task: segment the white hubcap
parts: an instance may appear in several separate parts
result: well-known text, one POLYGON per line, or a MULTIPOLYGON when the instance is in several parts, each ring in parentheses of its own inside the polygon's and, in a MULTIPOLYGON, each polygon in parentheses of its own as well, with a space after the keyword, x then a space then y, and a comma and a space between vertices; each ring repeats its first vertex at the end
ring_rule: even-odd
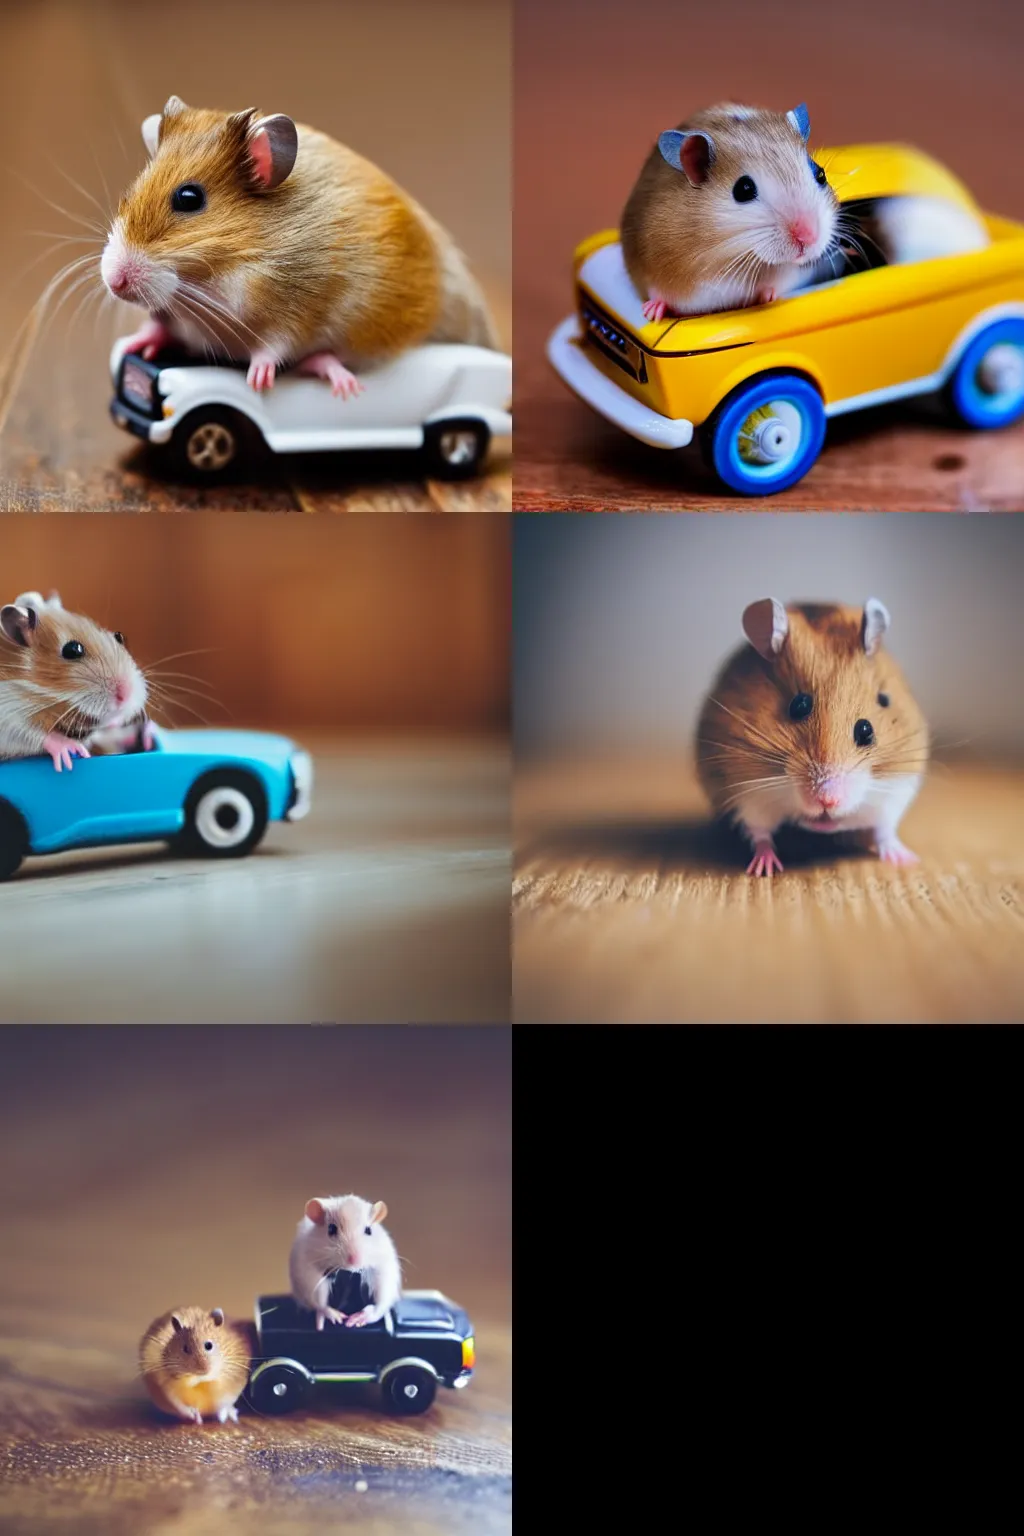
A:
POLYGON ((404 1387, 403 1391, 405 1396, 410 1399, 415 1399, 418 1394, 418 1387, 414 1384, 410 1383, 404 1387))
POLYGON ((992 396, 1015 394, 1024 389, 1024 352, 1013 344, 995 344, 983 357, 978 367, 977 377, 980 388, 992 396))
POLYGON ((799 411, 786 400, 772 401, 757 409, 744 421, 739 434, 738 449, 741 457, 748 462, 761 465, 774 465, 789 461, 795 454, 800 446, 802 421, 799 411))
POLYGON ((219 423, 207 423, 195 429, 189 437, 187 445, 187 457, 194 467, 209 471, 221 469, 231 462, 235 452, 234 437, 227 427, 219 423))
POLYGON ((442 434, 440 441, 440 452, 448 464, 459 465, 473 462, 477 449, 477 440, 475 434, 466 430, 459 431, 453 430, 442 434))
POLYGON ((226 848, 238 846, 249 836, 255 823, 255 812, 250 800, 239 790, 229 786, 219 786, 204 794, 196 808, 195 823, 199 835, 209 847, 226 848))

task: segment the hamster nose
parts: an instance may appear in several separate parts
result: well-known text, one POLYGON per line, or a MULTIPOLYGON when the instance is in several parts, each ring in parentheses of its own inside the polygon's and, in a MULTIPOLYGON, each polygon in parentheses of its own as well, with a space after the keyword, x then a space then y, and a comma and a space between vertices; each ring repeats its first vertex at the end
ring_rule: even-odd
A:
POLYGON ((125 678, 118 678, 114 684, 113 691, 115 701, 119 706, 126 704, 131 692, 131 685, 125 678))
POLYGON ((831 812, 838 808, 843 800, 839 791, 831 786, 824 786, 816 792, 816 798, 823 810, 831 812))
POLYGON ((800 217, 790 222, 789 231, 794 241, 803 248, 813 244, 817 236, 817 232, 809 217, 800 217))

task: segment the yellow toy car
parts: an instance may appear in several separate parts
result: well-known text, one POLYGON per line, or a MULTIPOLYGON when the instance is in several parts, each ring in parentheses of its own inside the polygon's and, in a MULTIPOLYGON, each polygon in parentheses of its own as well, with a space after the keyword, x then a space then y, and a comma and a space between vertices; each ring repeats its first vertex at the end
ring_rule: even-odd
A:
POLYGON ((587 404, 631 435, 658 448, 683 448, 697 437, 719 479, 739 493, 765 496, 791 487, 810 470, 823 445, 827 417, 900 398, 941 392, 958 421, 971 428, 997 428, 1024 417, 1024 224, 981 212, 961 183, 943 167, 917 150, 898 146, 864 145, 815 152, 850 220, 879 207, 926 206, 977 232, 976 248, 945 255, 941 238, 929 255, 926 234, 897 265, 846 254, 838 270, 818 267, 809 286, 770 304, 700 316, 645 321, 641 299, 626 272, 616 230, 606 231, 582 243, 574 254, 577 312, 558 327, 548 342, 548 357, 561 377, 587 404))

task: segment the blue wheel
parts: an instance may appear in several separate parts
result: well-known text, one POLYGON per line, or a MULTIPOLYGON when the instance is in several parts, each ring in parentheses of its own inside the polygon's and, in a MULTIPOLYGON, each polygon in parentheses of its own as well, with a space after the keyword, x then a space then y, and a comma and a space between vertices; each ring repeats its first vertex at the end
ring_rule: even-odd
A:
POLYGON ((947 395, 954 414, 962 424, 972 428, 995 428, 1011 424, 1024 416, 1024 319, 1012 317, 994 322, 974 337, 965 350, 949 381, 947 395))
POLYGON ((815 387, 799 375, 780 373, 761 377, 739 387, 718 409, 704 430, 708 456, 718 477, 731 488, 745 495, 769 495, 789 488, 805 476, 818 457, 824 441, 825 415, 822 400, 815 387))

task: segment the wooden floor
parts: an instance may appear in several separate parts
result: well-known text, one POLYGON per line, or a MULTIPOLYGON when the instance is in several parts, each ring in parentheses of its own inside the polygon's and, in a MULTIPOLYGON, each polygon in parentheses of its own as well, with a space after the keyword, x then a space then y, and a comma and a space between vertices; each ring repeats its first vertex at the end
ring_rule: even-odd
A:
POLYGON ((357 1536, 504 1536, 511 1530, 510 1043, 509 1030, 208 1030, 191 1050, 182 1030, 0 1030, 0 1530, 21 1536, 133 1536, 156 1531, 183 1536, 314 1536, 343 1528, 357 1536), (342 1389, 289 1417, 269 1420, 243 1408, 239 1425, 187 1425, 158 1417, 136 1376, 136 1342, 152 1318, 177 1305, 222 1306, 229 1317, 250 1318, 257 1293, 287 1288, 287 1257, 295 1225, 309 1196, 351 1189, 385 1201, 408 1287, 440 1288, 467 1309, 476 1330, 478 1367, 468 1389, 443 1390, 426 1416, 405 1420, 385 1416, 372 1387, 342 1389))
POLYGON ((516 327, 516 442, 514 504, 516 510, 697 510, 1010 511, 1024 509, 1024 425, 1001 433, 964 433, 906 403, 833 420, 822 456, 801 484, 773 498, 736 498, 708 477, 696 448, 673 453, 642 445, 599 417, 569 391, 547 362, 544 348, 553 329, 574 310, 572 259, 576 244, 594 233, 617 226, 627 195, 658 132, 715 101, 742 101, 785 110, 789 101, 809 103, 813 145, 874 141, 916 143, 961 175, 983 207, 1016 219, 1024 216, 1024 168, 1012 149, 1024 129, 1016 71, 1024 29, 1021 17, 994 0, 967 11, 950 0, 937 0, 925 31, 885 0, 863 0, 854 32, 843 0, 820 0, 790 26, 765 29, 760 0, 732 0, 687 10, 683 44, 676 0, 633 0, 593 0, 586 8, 550 0, 519 0, 516 6, 514 292, 516 327), (946 107, 954 81, 960 110, 952 117, 946 107), (871 77, 870 102, 862 86, 871 77))
POLYGON ((311 740, 316 774, 313 809, 305 821, 272 825, 261 847, 241 861, 180 860, 159 844, 28 859, 14 879, 0 887, 0 1021, 21 1023, 102 1022, 233 1023, 508 1022, 510 1008, 508 754, 502 743, 370 745, 311 740))
POLYGON ((753 880, 743 872, 749 853, 712 827, 699 787, 685 762, 638 760, 592 764, 571 762, 519 770, 515 790, 514 1015, 517 1022, 615 1022, 936 1023, 1024 1021, 1024 783, 1021 769, 959 764, 935 770, 902 825, 901 836, 921 858, 919 866, 899 871, 854 848, 840 852, 832 840, 795 833, 779 846, 787 871, 775 880, 753 880))

